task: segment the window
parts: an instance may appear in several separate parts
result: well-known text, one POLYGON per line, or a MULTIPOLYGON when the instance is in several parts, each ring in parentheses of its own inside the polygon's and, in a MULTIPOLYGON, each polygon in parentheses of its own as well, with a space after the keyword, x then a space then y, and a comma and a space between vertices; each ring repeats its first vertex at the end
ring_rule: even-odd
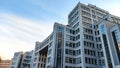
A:
POLYGON ((77 35, 76 38, 76 40, 80 39, 80 35, 77 35))
POLYGON ((70 26, 71 25, 72 25, 78 22, 79 16, 76 17, 71 20, 70 26))
POLYGON ((85 59, 85 63, 88 63, 88 59, 86 57, 85 59))
POLYGON ((76 44, 76 48, 80 46, 80 42, 77 42, 76 44))
POLYGON ((84 46, 87 47, 94 48, 94 43, 86 41, 84 41, 84 46))
POLYGON ((76 54, 74 50, 73 53, 74 57, 76 54))
POLYGON ((66 63, 69 63, 69 57, 66 57, 65 60, 66 63))
POLYGON ((103 52, 101 52, 101 57, 103 57, 103 52))
POLYGON ((70 54, 69 53, 68 49, 64 50, 66 51, 66 54, 70 54))
POLYGON ((31 59, 33 57, 31 56, 26 56, 26 58, 31 59))
POLYGON ((75 32, 76 34, 80 32, 79 28, 75 30, 75 32))
POLYGON ((65 51, 67 53, 65 54, 72 55, 74 56, 76 54, 75 51, 75 50, 66 49, 65 51))
POLYGON ((81 7, 82 9, 87 11, 90 12, 90 9, 87 7, 82 5, 81 7))
POLYGON ((73 58, 73 64, 76 64, 76 60, 77 59, 73 58))
POLYGON ((92 18, 96 19, 96 15, 92 15, 92 18))
POLYGON ((88 22, 82 21, 83 26, 85 26, 89 28, 92 28, 92 24, 88 22))
POLYGON ((92 29, 84 28, 82 29, 84 29, 84 33, 91 34, 93 34, 93 30, 92 29))
POLYGON ((96 59, 85 57, 85 63, 90 64, 96 65, 97 63, 96 59))
POLYGON ((77 58, 76 59, 77 64, 81 63, 81 57, 77 58))
POLYGON ((68 63, 75 64, 76 63, 76 59, 74 58, 69 57, 65 57, 65 62, 68 63))
POLYGON ((97 12, 97 16, 98 15, 102 17, 105 15, 99 12, 97 12))
POLYGON ((101 41, 100 37, 98 37, 98 41, 101 41))
POLYGON ((114 30, 115 36, 118 43, 120 43, 120 41, 119 34, 117 30, 114 30))
POLYGON ((63 27, 61 26, 59 26, 58 29, 58 31, 62 32, 63 31, 63 27))
POLYGON ((73 26, 73 28, 77 28, 79 26, 79 22, 77 23, 73 26))
POLYGON ((83 11, 82 10, 82 15, 84 15, 90 17, 91 17, 91 14, 87 12, 83 11))
POLYGON ((81 50, 79 49, 77 50, 76 51, 76 55, 80 55, 81 54, 81 50))
POLYGON ((84 33, 84 38, 89 40, 93 41, 93 36, 92 36, 85 34, 84 33))
POLYGON ((85 54, 87 55, 96 56, 95 51, 94 50, 84 49, 85 54))
POLYGON ((104 34, 105 34, 105 28, 104 24, 100 26, 101 33, 104 34))
POLYGON ((82 20, 85 22, 91 23, 92 21, 90 20, 92 19, 84 16, 82 16, 82 20))
POLYGON ((75 48, 75 43, 72 43, 67 41, 66 44, 67 47, 75 48))
POLYGON ((69 58, 69 63, 72 63, 72 58, 69 58))
POLYGON ((92 10, 92 13, 95 14, 95 10, 92 10))

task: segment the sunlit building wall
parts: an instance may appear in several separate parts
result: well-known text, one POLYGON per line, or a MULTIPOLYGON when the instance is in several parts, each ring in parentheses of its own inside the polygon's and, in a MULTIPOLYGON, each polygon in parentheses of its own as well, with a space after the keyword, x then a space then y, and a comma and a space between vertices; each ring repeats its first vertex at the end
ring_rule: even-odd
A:
POLYGON ((14 57, 12 59, 11 68, 20 68, 22 60, 23 54, 23 52, 16 52, 15 54, 14 52, 14 57))
POLYGON ((119 57, 120 53, 120 49, 118 48, 120 48, 119 44, 120 40, 119 41, 120 37, 120 17, 117 17, 109 14, 109 15, 104 16, 104 18, 100 20, 95 24, 98 25, 98 29, 99 29, 102 42, 102 46, 103 48, 102 49, 104 53, 103 52, 104 56, 106 65, 106 68, 120 68, 120 55, 119 57))
POLYGON ((68 16, 68 25, 64 25, 56 23, 54 25, 53 31, 50 36, 48 36, 45 40, 41 42, 37 42, 36 44, 34 57, 33 68, 45 68, 43 67, 50 68, 103 68, 101 67, 105 68, 105 60, 103 55, 102 46, 101 39, 98 31, 93 28, 95 28, 93 24, 94 23, 95 23, 104 16, 108 14, 108 12, 102 9, 90 4, 89 5, 81 4, 83 3, 78 3, 75 7, 70 13, 68 16), (44 60, 43 61, 42 56, 44 56, 44 60), (40 63, 43 62, 45 63, 40 63))
POLYGON ((20 64, 21 68, 32 68, 32 63, 33 51, 28 51, 24 53, 22 58, 21 65, 20 64))
POLYGON ((12 59, 11 68, 32 68, 32 61, 33 55, 33 51, 28 51, 24 53, 22 52, 18 52, 14 53, 14 57, 12 59))
MULTIPOLYGON (((28 56, 32 56, 32 65, 31 63, 32 68, 120 68, 120 38, 120 27, 119 22, 120 24, 120 18, 110 14, 106 11, 96 6, 91 4, 87 5, 80 3, 78 3, 73 10, 69 13, 68 18, 68 24, 66 25, 60 24, 56 22, 55 23, 53 28, 53 32, 44 40, 40 42, 36 42, 35 48, 33 54, 28 56)), ((21 67, 24 59, 21 60, 18 61, 22 62, 20 64, 21 67)), ((27 63, 30 65, 27 61, 26 63, 27 63)), ((24 57, 24 55, 21 56, 24 57)))

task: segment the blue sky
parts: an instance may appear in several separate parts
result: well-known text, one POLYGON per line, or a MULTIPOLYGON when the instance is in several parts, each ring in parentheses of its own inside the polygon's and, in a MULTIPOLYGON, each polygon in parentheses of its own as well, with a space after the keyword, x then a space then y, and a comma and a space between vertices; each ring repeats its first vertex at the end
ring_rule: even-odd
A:
MULTIPOLYGON (((35 43, 35 41, 41 41, 47 37, 52 31, 54 22, 58 22, 63 24, 67 24, 67 16, 69 13, 75 6, 79 1, 79 0, 0 0, 0 47, 0 56, 4 59, 9 59, 13 57, 14 52, 21 51, 29 51, 33 49, 34 49, 35 43)), ((104 9, 117 16, 120 16, 120 4, 119 6, 120 0, 80 0, 80 2, 85 4, 89 4, 90 3, 104 9)))

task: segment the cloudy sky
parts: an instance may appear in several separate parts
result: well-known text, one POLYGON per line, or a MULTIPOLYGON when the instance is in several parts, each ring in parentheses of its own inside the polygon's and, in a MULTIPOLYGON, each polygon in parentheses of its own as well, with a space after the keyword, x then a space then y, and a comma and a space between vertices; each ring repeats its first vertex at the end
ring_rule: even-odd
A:
MULTIPOLYGON (((0 0, 0 56, 4 59, 10 59, 13 57, 14 53, 14 52, 21 51, 29 51, 33 49, 34 49, 35 43, 37 41, 41 41, 47 37, 52 31, 54 22, 58 22, 63 24, 67 24, 67 16, 69 13, 73 8, 79 1, 79 0, 0 0)), ((89 4, 90 3, 104 9, 108 11, 112 14, 119 16, 120 16, 120 0, 80 0, 80 2, 85 4, 89 4)))

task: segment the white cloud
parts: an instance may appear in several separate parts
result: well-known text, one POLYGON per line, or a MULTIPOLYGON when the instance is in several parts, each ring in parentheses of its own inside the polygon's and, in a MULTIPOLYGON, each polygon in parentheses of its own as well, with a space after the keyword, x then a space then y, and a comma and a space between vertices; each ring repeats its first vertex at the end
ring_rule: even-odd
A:
POLYGON ((0 16, 0 47, 1 45, 0 50, 0 55, 2 55, 2 57, 6 59, 6 58, 10 59, 13 56, 14 52, 19 51, 26 51, 34 49, 35 40, 36 41, 41 41, 45 39, 43 38, 45 38, 52 32, 53 22, 52 24, 48 23, 35 21, 27 19, 17 16, 13 15, 14 14, 1 13, 0 16))
POLYGON ((7 59, 9 59, 13 56, 14 52, 19 51, 28 51, 34 48, 34 46, 31 46, 34 44, 30 42, 31 43, 26 43, 26 41, 18 40, 20 39, 11 38, 3 36, 0 36, 0 42, 1 40, 0 47, 1 45, 0 50, 0 56, 1 54, 2 58, 7 59))

